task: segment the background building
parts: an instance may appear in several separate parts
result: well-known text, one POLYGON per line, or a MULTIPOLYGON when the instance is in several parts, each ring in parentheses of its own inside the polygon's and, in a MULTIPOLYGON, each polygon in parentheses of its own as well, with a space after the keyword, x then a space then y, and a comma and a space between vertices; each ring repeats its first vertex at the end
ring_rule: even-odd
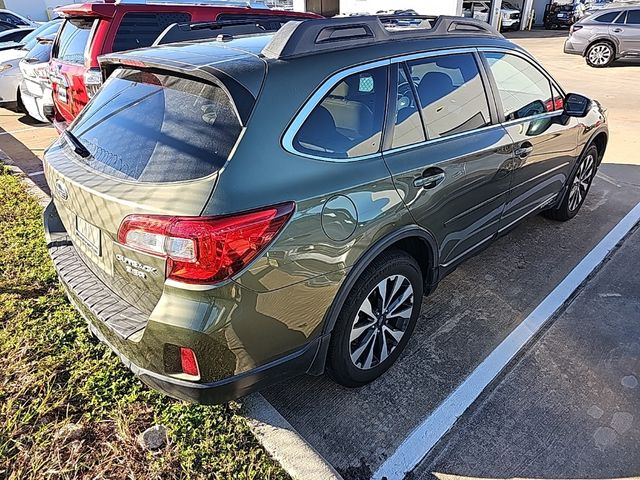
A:
POLYGON ((79 3, 80 0, 72 1, 74 0, 0 0, 0 8, 5 8, 36 21, 45 21, 50 19, 54 8, 56 7, 73 3, 79 3))

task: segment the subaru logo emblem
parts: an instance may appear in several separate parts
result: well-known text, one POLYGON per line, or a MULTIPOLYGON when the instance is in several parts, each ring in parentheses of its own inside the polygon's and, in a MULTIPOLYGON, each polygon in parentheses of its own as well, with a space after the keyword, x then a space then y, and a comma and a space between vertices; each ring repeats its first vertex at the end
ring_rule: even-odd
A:
POLYGON ((68 191, 66 185, 62 181, 58 179, 55 183, 55 191, 57 195, 61 199, 66 201, 68 198, 68 191))

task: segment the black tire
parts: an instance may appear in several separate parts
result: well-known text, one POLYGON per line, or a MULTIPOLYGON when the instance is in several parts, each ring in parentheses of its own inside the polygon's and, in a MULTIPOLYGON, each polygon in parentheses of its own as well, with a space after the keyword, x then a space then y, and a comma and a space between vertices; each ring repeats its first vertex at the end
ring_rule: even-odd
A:
POLYGON ((17 92, 16 103, 16 108, 17 112, 22 113, 27 113, 26 108, 22 100, 20 89, 18 88, 17 92))
POLYGON ((556 209, 547 210, 541 213, 546 217, 558 221, 567 221, 576 216, 584 202, 589 191, 592 182, 597 172, 598 162, 598 149, 594 146, 590 146, 584 153, 580 159, 573 174, 568 181, 568 186, 560 206, 556 209), (574 195, 578 195, 576 188, 580 189, 578 198, 574 195))
POLYGON ((359 387, 371 382, 386 372, 402 353, 413 331, 420 311, 423 294, 423 279, 420 267, 414 258, 401 250, 392 250, 381 255, 364 271, 353 287, 341 310, 331 337, 327 360, 327 372, 334 381, 346 387, 359 387), (381 293, 377 286, 384 284, 384 292, 398 292, 394 295, 388 294, 387 313, 383 314, 379 311, 384 309, 381 293), (357 353, 366 344, 371 345, 371 351, 381 350, 376 354, 367 354, 367 347, 359 357, 357 353), (411 286, 412 296, 411 301, 399 302, 409 289, 407 285, 411 286), (352 330, 355 336, 361 329, 362 333, 351 341, 352 330), (363 312, 363 308, 375 314, 369 315, 363 312), (399 339, 395 337, 400 331, 404 332, 399 339), (391 314, 399 312, 407 318, 391 314), (362 358, 361 365, 357 365, 358 359, 362 358), (351 358, 354 354, 357 357, 355 361, 351 358), (365 365, 370 357, 369 366, 365 365), (385 350, 388 356, 383 358, 385 350))
POLYGON ((611 65, 615 60, 615 48, 613 44, 607 41, 598 41, 588 47, 585 53, 585 60, 588 65, 594 68, 605 68, 611 65))

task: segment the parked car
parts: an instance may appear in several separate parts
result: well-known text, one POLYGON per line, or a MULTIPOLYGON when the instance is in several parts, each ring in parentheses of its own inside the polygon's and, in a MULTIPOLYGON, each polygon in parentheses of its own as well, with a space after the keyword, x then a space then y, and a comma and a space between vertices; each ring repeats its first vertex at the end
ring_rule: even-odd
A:
POLYGON ((101 56, 106 82, 70 127, 44 154, 44 171, 54 198, 44 215, 48 247, 62 283, 96 335, 108 344, 143 381, 171 396, 203 402, 220 402, 295 374, 328 372, 337 382, 350 387, 364 385, 384 373, 402 353, 416 324, 423 298, 456 266, 532 215, 543 213, 554 220, 569 220, 579 212, 604 153, 609 135, 605 113, 598 103, 576 94, 568 94, 525 50, 506 40, 485 22, 459 17, 438 17, 431 28, 385 30, 377 16, 291 22, 274 34, 182 43, 101 56))
POLYGON ((47 122, 53 108, 53 103, 51 83, 49 77, 49 64, 53 42, 55 34, 46 37, 42 37, 33 49, 20 61, 19 66, 22 76, 22 81, 20 85, 20 97, 27 114, 34 119, 43 122, 47 122))
POLYGON ((36 28, 29 26, 31 27, 16 28, 12 28, 0 31, 0 49, 3 44, 8 43, 20 43, 23 39, 26 36, 36 28))
POLYGON ((61 24, 61 20, 53 20, 38 27, 24 38, 21 44, 16 44, 15 48, 8 49, 0 51, 0 105, 5 106, 10 106, 17 105, 21 110, 23 107, 22 100, 20 95, 19 88, 21 80, 21 75, 19 65, 20 60, 37 44, 39 36, 55 33, 61 24))
POLYGON ((565 53, 584 56, 588 65, 598 68, 606 67, 616 60, 623 58, 638 58, 640 54, 640 5, 620 8, 605 9, 586 17, 571 27, 569 36, 565 42, 564 49, 565 53))
MULTIPOLYGON (((277 17, 289 19, 316 18, 316 15, 286 11, 270 10, 261 3, 252 3, 253 8, 247 8, 247 2, 235 2, 235 7, 222 5, 220 1, 203 0, 195 4, 187 1, 175 0, 165 3, 137 2, 133 1, 119 2, 108 0, 103 3, 88 3, 65 6, 55 10, 66 18, 53 47, 51 64, 55 111, 54 125, 62 131, 80 112, 102 84, 102 77, 99 69, 98 56, 108 53, 150 46, 166 28, 174 23, 216 21, 227 22, 277 17)), ((234 5, 234 2, 222 2, 227 5, 234 5)))
MULTIPOLYGON (((467 1, 463 2, 463 16, 465 17, 478 19, 488 23, 490 22, 491 4, 489 0, 484 1, 480 0, 476 0, 472 1, 467 1)), ((503 1, 500 12, 501 18, 501 30, 519 30, 521 22, 521 14, 520 10, 507 1, 503 1)))
POLYGON ((557 29, 563 27, 568 28, 580 19, 582 15, 582 11, 580 6, 576 4, 568 4, 558 5, 556 4, 551 6, 547 14, 545 15, 544 24, 545 29, 557 29))
MULTIPOLYGON (((43 23, 26 34, 21 40, 15 41, 0 41, 0 52, 8 50, 20 49, 22 46, 31 41, 37 41, 37 37, 43 33, 48 27, 50 23, 43 23)), ((53 20, 53 22, 59 22, 62 20, 53 20)), ((30 29, 32 27, 23 27, 26 29, 30 29)), ((14 30, 13 28, 9 30, 14 30)))
POLYGON ((32 26, 36 28, 39 24, 33 21, 28 18, 6 9, 0 9, 0 22, 13 25, 13 28, 28 27, 32 26))

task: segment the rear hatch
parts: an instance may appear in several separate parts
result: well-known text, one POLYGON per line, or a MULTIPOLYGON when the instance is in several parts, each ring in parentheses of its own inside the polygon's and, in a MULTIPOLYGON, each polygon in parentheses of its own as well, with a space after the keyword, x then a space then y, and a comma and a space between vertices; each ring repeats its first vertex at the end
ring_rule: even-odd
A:
POLYGON ((213 190, 220 170, 231 155, 243 129, 234 104, 224 87, 176 72, 118 67, 98 93, 71 126, 45 154, 45 171, 60 217, 77 250, 88 267, 115 293, 142 311, 150 313, 161 295, 165 279, 166 264, 163 257, 131 250, 117 242, 119 228, 126 217, 133 214, 195 216, 201 213, 213 190))

